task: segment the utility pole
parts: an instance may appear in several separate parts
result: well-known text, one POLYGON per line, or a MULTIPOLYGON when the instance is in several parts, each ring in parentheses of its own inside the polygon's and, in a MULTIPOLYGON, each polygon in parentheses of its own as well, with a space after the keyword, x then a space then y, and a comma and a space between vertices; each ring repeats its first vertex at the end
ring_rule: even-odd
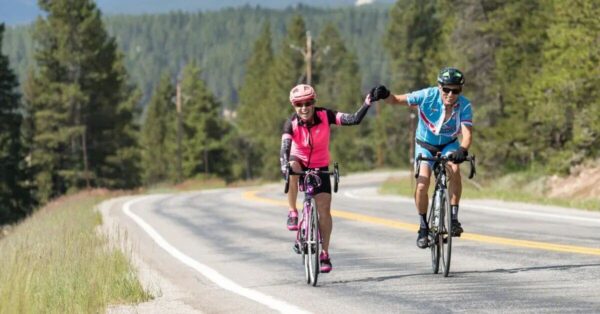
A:
POLYGON ((312 60, 312 40, 311 35, 309 31, 307 31, 306 34, 306 53, 304 54, 306 67, 307 80, 307 84, 311 86, 312 74, 312 66, 311 68, 312 60))
MULTIPOLYGON (((294 45, 290 45, 291 48, 297 50, 303 55, 305 63, 306 80, 306 84, 311 85, 312 81, 312 64, 313 60, 318 53, 318 52, 313 55, 312 48, 312 37, 309 30, 306 33, 306 48, 301 48, 294 45)), ((330 47, 328 46, 324 48, 323 53, 327 53, 330 47)))
POLYGON ((182 178, 182 150, 181 146, 182 138, 182 114, 181 91, 181 75, 179 75, 177 79, 176 90, 176 100, 177 122, 177 183, 181 182, 182 178))

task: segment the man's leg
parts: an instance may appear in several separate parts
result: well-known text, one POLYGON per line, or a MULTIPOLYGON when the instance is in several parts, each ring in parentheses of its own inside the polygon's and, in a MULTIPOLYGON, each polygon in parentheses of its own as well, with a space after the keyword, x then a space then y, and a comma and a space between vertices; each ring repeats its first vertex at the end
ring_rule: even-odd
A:
POLYGON ((451 197, 450 201, 452 216, 452 229, 453 236, 460 236, 463 231, 463 229, 458 219, 458 214, 459 204, 462 192, 462 181, 461 176, 460 169, 459 165, 453 163, 449 163, 448 165, 450 177, 450 181, 448 189, 451 197))
POLYGON ((419 176, 417 179, 415 193, 415 203, 420 219, 420 223, 419 234, 417 240, 417 246, 420 248, 426 248, 428 245, 428 231, 427 220, 428 196, 428 191, 430 183, 431 172, 431 168, 427 162, 421 162, 419 176))

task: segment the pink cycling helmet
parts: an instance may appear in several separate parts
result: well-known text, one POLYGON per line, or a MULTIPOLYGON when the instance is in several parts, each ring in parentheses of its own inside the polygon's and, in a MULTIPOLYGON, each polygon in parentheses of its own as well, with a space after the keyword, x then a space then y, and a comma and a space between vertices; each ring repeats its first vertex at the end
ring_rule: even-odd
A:
POLYGON ((290 91, 290 94, 289 99, 292 104, 297 103, 299 103, 311 100, 315 100, 317 97, 316 93, 314 89, 314 88, 309 85, 304 84, 300 84, 296 86, 290 91))

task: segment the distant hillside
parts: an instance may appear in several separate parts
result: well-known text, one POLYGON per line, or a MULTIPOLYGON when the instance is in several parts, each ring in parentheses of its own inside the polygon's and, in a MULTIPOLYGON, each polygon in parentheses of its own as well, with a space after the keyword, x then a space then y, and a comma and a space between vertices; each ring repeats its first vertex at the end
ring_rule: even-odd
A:
MULTIPOLYGON (((190 12, 216 10, 231 7, 238 7, 246 5, 256 5, 267 8, 281 9, 299 4, 327 8, 343 6, 351 6, 359 3, 393 3, 395 0, 329 0, 325 1, 319 0, 171 0, 167 1, 163 0, 97 0, 98 7, 106 14, 132 14, 165 13, 172 11, 179 11, 190 12)), ((9 25, 22 25, 32 22, 41 13, 37 6, 37 0, 0 0, 0 23, 3 22, 9 25)))
MULTIPOLYGON (((237 91, 243 80, 245 62, 264 22, 270 20, 276 44, 280 42, 287 22, 292 15, 299 14, 303 16, 309 29, 316 38, 326 22, 332 22, 339 27, 341 34, 347 41, 347 46, 356 52, 363 76, 363 89, 385 80, 388 75, 388 60, 383 48, 381 40, 387 24, 387 6, 369 6, 322 9, 302 6, 287 10, 276 10, 252 7, 244 7, 204 13, 176 13, 135 16, 123 15, 106 17, 106 24, 110 33, 116 37, 119 47, 124 53, 126 60, 126 66, 133 82, 142 89, 147 99, 162 73, 167 72, 175 76, 182 64, 194 59, 201 65, 204 77, 212 91, 217 94, 225 107, 234 108, 237 102, 237 91)), ((28 67, 32 60, 31 38, 29 32, 31 27, 20 26, 6 29, 4 49, 22 82, 28 67)))

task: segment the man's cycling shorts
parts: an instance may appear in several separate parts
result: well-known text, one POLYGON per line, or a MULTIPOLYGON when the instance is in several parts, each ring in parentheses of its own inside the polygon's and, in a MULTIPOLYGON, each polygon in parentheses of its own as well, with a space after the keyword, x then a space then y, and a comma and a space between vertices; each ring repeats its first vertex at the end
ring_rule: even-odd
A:
MULTIPOLYGON (((315 188, 313 195, 316 195, 320 193, 326 193, 331 194, 332 189, 331 188, 331 182, 329 174, 325 174, 319 173, 319 177, 321 180, 321 185, 315 188)), ((291 155, 290 157, 290 161, 294 161, 299 162, 301 166, 303 171, 308 169, 298 157, 291 155)), ((304 180, 304 176, 300 176, 299 181, 299 190, 304 191, 302 184, 303 184, 304 180)), ((328 166, 317 168, 321 171, 328 171, 328 166)))
MULTIPOLYGON (((417 140, 415 144, 415 153, 414 157, 415 163, 416 168, 416 160, 420 153, 424 157, 433 158, 439 151, 444 157, 455 151, 459 148, 459 140, 455 139, 448 143, 441 145, 433 145, 426 143, 417 140)), ((433 169, 433 161, 421 161, 421 163, 426 163, 430 169, 433 169)))

